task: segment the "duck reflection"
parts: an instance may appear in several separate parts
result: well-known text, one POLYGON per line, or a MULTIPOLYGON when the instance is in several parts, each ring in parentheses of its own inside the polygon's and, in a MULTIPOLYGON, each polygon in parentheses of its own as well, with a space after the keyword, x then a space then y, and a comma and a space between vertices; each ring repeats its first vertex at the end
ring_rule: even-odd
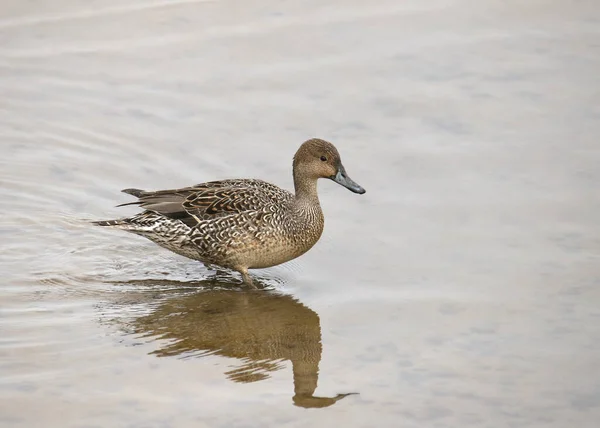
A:
POLYGON ((192 357, 212 354, 241 359, 245 363, 240 367, 225 373, 230 380, 243 383, 259 381, 269 377, 269 373, 280 369, 282 359, 291 361, 293 368, 294 389, 293 404, 307 408, 317 408, 330 406, 350 394, 339 394, 334 397, 318 397, 313 395, 317 386, 319 366, 322 351, 320 321, 316 313, 292 297, 267 290, 247 291, 212 288, 186 295, 167 299, 150 314, 136 319, 132 327, 136 333, 169 340, 163 347, 153 352, 159 357, 174 356, 192 357))

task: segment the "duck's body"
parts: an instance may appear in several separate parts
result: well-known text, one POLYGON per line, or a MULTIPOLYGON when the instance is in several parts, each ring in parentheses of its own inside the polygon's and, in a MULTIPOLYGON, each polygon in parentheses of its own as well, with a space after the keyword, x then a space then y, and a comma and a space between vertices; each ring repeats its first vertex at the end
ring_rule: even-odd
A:
POLYGON ((247 285, 253 286, 247 269, 271 267, 293 259, 305 253, 318 241, 323 231, 324 219, 317 195, 317 179, 321 177, 331 178, 357 193, 364 193, 364 189, 348 178, 334 146, 322 140, 315 139, 304 142, 294 158, 294 173, 295 195, 265 181, 254 179, 236 179, 208 182, 180 189, 149 192, 137 189, 124 189, 125 193, 138 197, 138 201, 132 202, 147 210, 130 218, 95 222, 99 225, 117 227, 145 237, 165 248, 189 258, 239 271, 247 285))
POLYGON ((302 204, 289 192, 266 182, 254 179, 235 179, 205 183, 181 189, 153 192, 147 192, 136 189, 123 190, 139 198, 136 203, 147 210, 130 218, 98 223, 102 225, 115 226, 146 237, 161 246, 181 255, 208 263, 234 269, 244 266, 249 269, 271 267, 300 256, 311 248, 319 239, 323 230, 324 220, 320 205, 302 204))

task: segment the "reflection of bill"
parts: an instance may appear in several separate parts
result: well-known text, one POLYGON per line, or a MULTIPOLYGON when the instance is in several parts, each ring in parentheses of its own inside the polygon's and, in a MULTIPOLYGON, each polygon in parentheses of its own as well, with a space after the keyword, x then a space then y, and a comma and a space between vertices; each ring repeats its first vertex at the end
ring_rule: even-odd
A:
POLYGON ((151 313, 133 321, 133 328, 138 334, 153 335, 171 341, 153 353, 160 357, 177 355, 196 356, 212 354, 241 359, 246 363, 240 367, 225 373, 234 382, 252 382, 269 378, 268 373, 282 368, 278 361, 289 360, 293 366, 294 388, 293 404, 303 407, 326 407, 351 394, 339 394, 334 397, 317 397, 313 395, 317 386, 319 365, 322 351, 320 322, 317 314, 290 296, 264 291, 212 290, 169 299, 151 313))

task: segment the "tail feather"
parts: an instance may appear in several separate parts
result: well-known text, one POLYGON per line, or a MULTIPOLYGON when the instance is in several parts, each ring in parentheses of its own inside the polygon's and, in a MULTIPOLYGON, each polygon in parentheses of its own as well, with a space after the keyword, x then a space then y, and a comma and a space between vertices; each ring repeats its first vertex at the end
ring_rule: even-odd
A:
MULTIPOLYGON (((122 192, 133 196, 139 198, 147 192, 141 189, 131 188, 126 188, 128 189, 123 189, 122 192)), ((139 205, 143 202, 139 200, 136 201, 120 204, 115 207, 120 207, 132 205, 139 205)))
POLYGON ((140 205, 141 203, 142 202, 138 200, 138 201, 131 202, 119 204, 115 206, 117 207, 120 207, 132 205, 140 205))
POLYGON ((139 198, 140 197, 145 193, 147 192, 141 189, 131 188, 126 188, 128 189, 123 189, 122 192, 139 198))
POLYGON ((117 219, 115 220, 110 220, 92 221, 92 224, 99 226, 121 226, 126 225, 129 223, 124 219, 117 219))
POLYGON ((99 226, 105 226, 114 227, 133 232, 146 232, 153 231, 155 227, 163 222, 165 218, 161 215, 150 211, 145 211, 132 217, 110 220, 93 221, 92 224, 99 226))
POLYGON ((132 217, 113 220, 94 221, 93 224, 100 226, 109 226, 142 236, 164 248, 186 257, 198 260, 202 260, 202 252, 191 240, 189 234, 191 230, 189 226, 178 220, 167 217, 152 211, 145 211, 132 217))

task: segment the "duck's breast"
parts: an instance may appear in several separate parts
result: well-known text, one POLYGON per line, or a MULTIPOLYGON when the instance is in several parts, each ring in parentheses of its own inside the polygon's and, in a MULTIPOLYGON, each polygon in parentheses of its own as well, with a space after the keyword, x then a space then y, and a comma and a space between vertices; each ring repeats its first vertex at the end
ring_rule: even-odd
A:
POLYGON ((272 213, 272 216, 266 215, 261 225, 253 235, 247 249, 244 253, 249 268, 264 268, 274 266, 289 261, 302 255, 314 246, 319 239, 323 231, 324 221, 320 206, 319 209, 309 213, 299 213, 289 210, 284 213, 272 213))

